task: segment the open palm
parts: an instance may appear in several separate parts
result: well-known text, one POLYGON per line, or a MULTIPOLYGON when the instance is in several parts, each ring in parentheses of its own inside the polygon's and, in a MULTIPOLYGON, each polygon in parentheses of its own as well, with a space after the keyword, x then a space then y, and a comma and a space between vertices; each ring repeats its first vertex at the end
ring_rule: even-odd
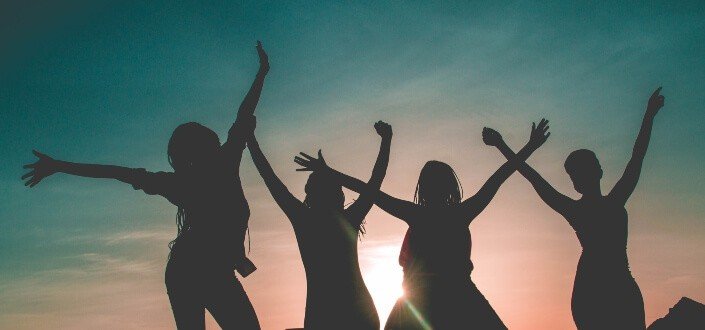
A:
POLYGON ((548 132, 549 127, 548 124, 548 120, 542 119, 538 125, 532 122, 532 128, 530 136, 529 143, 532 147, 536 149, 540 147, 544 143, 545 143, 549 136, 550 136, 550 132, 548 132))
POLYGON ((22 176, 22 180, 26 180, 25 182, 25 186, 33 187, 39 183, 45 178, 57 172, 56 167, 56 161, 52 158, 33 149, 33 153, 38 159, 35 163, 29 164, 22 166, 26 169, 32 169, 22 176))
POLYGON ((318 152, 318 158, 315 158, 305 153, 301 152, 300 155, 302 156, 295 156, 294 161, 298 164, 302 166, 302 168, 296 170, 299 171, 310 171, 312 172, 324 170, 328 167, 322 154, 321 149, 318 152))

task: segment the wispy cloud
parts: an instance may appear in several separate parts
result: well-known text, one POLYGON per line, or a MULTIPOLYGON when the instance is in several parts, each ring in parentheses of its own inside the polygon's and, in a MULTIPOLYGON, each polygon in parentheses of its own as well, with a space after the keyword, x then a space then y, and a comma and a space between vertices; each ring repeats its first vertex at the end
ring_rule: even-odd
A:
POLYGON ((110 235, 102 237, 101 240, 104 240, 107 244, 111 245, 118 244, 124 244, 137 241, 142 241, 162 243, 167 241, 171 241, 175 235, 174 230, 167 231, 147 230, 141 230, 137 231, 134 231, 117 233, 110 235))
POLYGON ((124 328, 139 328, 143 325, 165 327, 170 320, 163 317, 168 309, 162 285, 163 263, 147 256, 141 259, 129 259, 120 256, 96 253, 86 253, 63 258, 67 261, 67 266, 38 271, 18 279, 7 279, 0 281, 0 290, 2 294, 0 301, 0 323, 18 329, 28 329, 47 326, 64 329, 91 328, 103 326, 113 327, 124 322, 124 328), (139 316, 145 313, 155 313, 142 319, 136 318, 124 319, 125 315, 139 316))

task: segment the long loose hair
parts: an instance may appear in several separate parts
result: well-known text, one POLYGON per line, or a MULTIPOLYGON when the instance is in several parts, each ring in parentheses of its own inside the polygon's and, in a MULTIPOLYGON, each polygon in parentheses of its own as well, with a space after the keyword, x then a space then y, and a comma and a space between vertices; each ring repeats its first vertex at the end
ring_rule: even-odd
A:
POLYGON ((431 203, 439 203, 447 205, 454 205, 460 203, 462 199, 462 187, 455 172, 448 164, 435 160, 431 160, 426 163, 422 169, 415 189, 414 200, 415 203, 423 206, 427 206, 431 203))
MULTIPOLYGON (((220 142, 216 133, 210 129, 196 122, 189 122, 180 125, 174 130, 169 141, 167 153, 169 163, 174 170, 175 174, 190 179, 198 176, 197 170, 204 162, 213 161, 205 156, 208 151, 220 147, 220 142)), ((190 220, 188 216, 188 212, 183 205, 177 205, 178 209, 176 216, 177 232, 177 237, 169 243, 171 249, 182 234, 190 230, 191 226, 190 220)))

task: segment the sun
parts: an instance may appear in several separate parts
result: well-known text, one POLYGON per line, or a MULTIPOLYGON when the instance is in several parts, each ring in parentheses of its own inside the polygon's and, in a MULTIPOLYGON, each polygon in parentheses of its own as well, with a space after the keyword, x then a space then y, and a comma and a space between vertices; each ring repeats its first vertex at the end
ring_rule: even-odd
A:
POLYGON ((402 286, 403 275, 402 268, 397 264, 398 246, 379 246, 374 248, 369 257, 364 264, 363 277, 367 287, 374 301, 382 326, 384 325, 392 309, 398 298, 404 294, 402 286))

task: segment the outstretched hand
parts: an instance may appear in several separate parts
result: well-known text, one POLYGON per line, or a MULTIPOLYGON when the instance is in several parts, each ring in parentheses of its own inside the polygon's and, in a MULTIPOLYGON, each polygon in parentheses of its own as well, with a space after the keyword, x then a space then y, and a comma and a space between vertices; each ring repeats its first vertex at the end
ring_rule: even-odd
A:
POLYGON ((270 67, 268 59, 268 56, 263 48, 262 44, 258 39, 256 47, 259 58, 260 66, 260 73, 265 74, 269 71, 270 67))
POLYGON ((500 145, 503 141, 503 139, 500 133, 495 130, 491 128, 485 127, 484 129, 483 127, 482 135, 483 141, 486 145, 490 146, 494 146, 496 147, 500 145))
POLYGON ((379 121, 374 124, 374 127, 378 135, 379 135, 384 139, 391 139, 392 135, 393 135, 392 128, 390 125, 382 121, 379 121))
POLYGON ((301 152, 300 155, 302 156, 294 156, 294 162, 302 166, 303 167, 295 170, 298 171, 309 171, 314 172, 319 171, 326 170, 328 167, 322 154, 321 149, 318 152, 318 158, 315 158, 305 153, 301 152))
POLYGON ((540 121, 537 126, 536 123, 532 123, 532 128, 530 138, 527 144, 535 150, 539 148, 547 139, 550 135, 548 123, 549 122, 545 118, 540 121))
POLYGON ((56 161, 52 158, 33 149, 33 153, 38 159, 35 163, 29 164, 24 165, 23 168, 27 169, 31 169, 28 173, 24 174, 20 179, 25 180, 25 186, 33 187, 39 183, 45 178, 57 172, 56 161))
POLYGON ((665 97, 662 95, 660 95, 660 90, 661 92, 662 87, 658 87, 652 94, 648 102, 647 109, 647 113, 652 116, 655 116, 658 112, 664 105, 665 101, 665 97))

